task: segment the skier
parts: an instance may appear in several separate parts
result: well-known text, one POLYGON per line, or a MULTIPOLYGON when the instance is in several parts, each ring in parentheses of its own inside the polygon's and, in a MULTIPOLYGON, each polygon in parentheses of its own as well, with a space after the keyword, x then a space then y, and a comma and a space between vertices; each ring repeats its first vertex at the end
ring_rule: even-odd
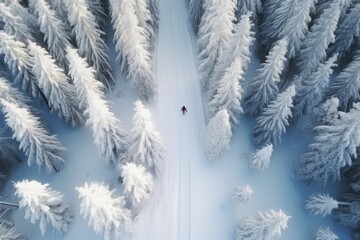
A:
POLYGON ((184 106, 182 106, 181 110, 183 113, 184 115, 186 111, 187 113, 187 108, 184 106))

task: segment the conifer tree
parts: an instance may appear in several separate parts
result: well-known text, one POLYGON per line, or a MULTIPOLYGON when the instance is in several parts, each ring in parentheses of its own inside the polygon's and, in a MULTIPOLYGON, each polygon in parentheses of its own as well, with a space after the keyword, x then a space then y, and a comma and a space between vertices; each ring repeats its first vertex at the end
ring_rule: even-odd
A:
POLYGON ((110 110, 109 102, 105 100, 104 93, 104 87, 102 83, 96 80, 95 76, 96 70, 89 66, 84 58, 81 58, 77 50, 68 48, 67 58, 69 62, 69 74, 73 80, 77 96, 80 103, 80 107, 85 110, 84 112, 87 118, 86 125, 92 128, 94 142, 99 152, 105 159, 107 163, 112 163, 116 165, 120 162, 127 158, 128 144, 128 137, 125 131, 124 131, 121 123, 110 110))
POLYGON ((314 23, 311 28, 306 38, 303 42, 297 56, 297 65, 299 69, 302 74, 309 74, 315 70, 318 65, 321 61, 325 60, 326 56, 326 51, 328 48, 329 44, 334 43, 335 39, 335 35, 334 33, 336 29, 340 15, 340 8, 339 3, 334 2, 329 5, 329 8, 325 9, 319 18, 315 19, 314 23))
POLYGON ((271 143, 275 145, 280 142, 281 135, 286 132, 286 128, 289 124, 288 119, 292 116, 291 109, 293 106, 293 98, 295 95, 295 87, 296 86, 292 85, 282 93, 279 94, 275 100, 269 103, 268 107, 265 108, 261 114, 256 120, 257 123, 253 131, 254 142, 258 144, 267 144, 271 143))
POLYGON ((208 89, 208 79, 212 76, 216 62, 222 57, 222 53, 228 48, 230 47, 230 41, 233 35, 232 33, 235 27, 235 19, 236 0, 204 0, 204 13, 202 16, 199 28, 198 37, 199 60, 200 59, 199 71, 201 75, 203 88, 208 89))
POLYGON ((32 70, 37 80, 39 88, 40 88, 47 100, 50 108, 58 112, 59 117, 63 119, 72 126, 74 126, 82 121, 82 113, 79 108, 79 102, 76 97, 76 93, 74 87, 70 84, 69 79, 62 69, 57 66, 54 59, 50 56, 46 50, 32 42, 29 42, 28 46, 29 52, 33 59, 33 66, 32 70))
POLYGON ((110 0, 110 5, 112 20, 112 24, 115 31, 114 37, 116 53, 118 54, 117 59, 121 65, 122 70, 126 76, 138 90, 142 99, 147 101, 153 99, 156 91, 156 85, 153 74, 152 63, 153 63, 152 56, 150 51, 151 47, 146 37, 146 30, 141 26, 136 14, 136 6, 134 0, 124 1, 110 0))
POLYGON ((325 227, 319 227, 316 233, 315 240, 337 240, 339 239, 338 236, 333 233, 329 227, 323 228, 325 227))
POLYGON ((279 9, 281 4, 286 1, 278 0, 267 0, 263 1, 263 20, 261 23, 260 28, 260 32, 259 37, 260 35, 261 45, 266 49, 270 49, 271 45, 274 41, 274 39, 270 38, 270 34, 269 33, 277 31, 272 27, 276 26, 273 23, 275 22, 276 14, 275 14, 278 8, 279 9))
POLYGON ((64 202, 64 197, 60 192, 52 190, 49 186, 49 184, 42 184, 34 180, 31 181, 27 180, 22 180, 24 181, 14 183, 14 186, 16 190, 14 194, 20 198, 19 207, 21 208, 25 208, 25 219, 29 219, 33 224, 39 219, 39 226, 43 236, 49 223, 53 229, 55 233, 63 233, 68 231, 69 225, 72 221, 73 217, 73 214, 69 208, 68 204, 64 202))
POLYGON ((348 110, 352 106, 353 102, 356 102, 360 100, 360 96, 359 92, 360 88, 360 74, 359 70, 360 66, 360 51, 356 51, 352 60, 346 67, 336 78, 332 83, 330 87, 330 93, 339 98, 341 110, 342 109, 348 110))
POLYGON ((288 42, 288 58, 290 59, 295 56, 300 47, 300 45, 304 38, 307 32, 308 24, 311 20, 310 16, 310 12, 314 7, 315 0, 286 0, 282 1, 265 1, 264 6, 264 15, 260 33, 261 39, 261 43, 264 47, 264 51, 267 52, 273 45, 277 41, 281 39, 286 38, 288 42))
POLYGON ((353 4, 349 11, 345 16, 343 20, 339 23, 338 27, 335 32, 336 37, 334 45, 330 46, 330 51, 333 52, 339 53, 339 57, 343 57, 346 53, 350 53, 349 52, 356 39, 360 37, 360 20, 359 16, 360 8, 360 2, 353 4))
MULTIPOLYGON (((342 20, 347 11, 354 1, 354 0, 317 0, 316 13, 316 15, 320 15, 333 3, 338 3, 341 10, 340 20, 341 18, 342 20)), ((355 0, 356 1, 358 0, 355 0)))
POLYGON ((135 105, 135 113, 133 117, 133 123, 131 144, 129 150, 130 159, 134 162, 145 165, 158 174, 161 170, 161 164, 163 163, 165 156, 165 152, 163 143, 160 134, 156 130, 152 120, 150 111, 146 109, 140 100, 139 100, 134 103, 135 105))
POLYGON ((67 69, 66 52, 66 48, 70 46, 70 34, 67 30, 66 26, 62 20, 58 17, 55 11, 50 8, 50 6, 46 0, 29 0, 29 4, 34 13, 38 20, 38 24, 40 25, 40 30, 44 35, 44 39, 46 43, 50 53, 56 60, 60 67, 67 69))
POLYGON ((244 185, 246 186, 240 186, 236 188, 233 194, 233 198, 236 200, 243 202, 247 202, 247 201, 251 200, 252 195, 253 193, 253 189, 248 185, 244 185))
POLYGON ((38 117, 36 117, 26 108, 21 107, 16 103, 10 102, 2 99, 0 100, 2 111, 5 115, 5 122, 13 130, 13 138, 17 140, 20 144, 19 148, 23 151, 28 158, 27 162, 29 166, 35 162, 39 167, 43 167, 49 172, 55 171, 57 172, 63 167, 64 161, 59 155, 59 154, 63 149, 56 136, 50 134, 41 124, 38 117))
POLYGON ((335 97, 332 97, 328 99, 323 103, 314 108, 312 112, 314 122, 316 126, 323 125, 328 125, 332 123, 336 119, 339 117, 338 113, 339 103, 339 99, 335 97))
POLYGON ((30 40, 34 40, 32 33, 25 21, 25 19, 17 15, 14 15, 12 11, 11 12, 11 8, 4 3, 0 3, 0 22, 4 22, 4 28, 3 26, 4 32, 5 32, 10 35, 14 35, 16 40, 20 41, 25 42, 29 39, 30 40))
POLYGON ((93 227, 96 234, 104 234, 104 240, 121 239, 125 232, 131 232, 131 212, 125 206, 126 203, 124 197, 119 197, 115 195, 115 190, 110 190, 109 186, 102 183, 93 182, 89 184, 86 181, 84 187, 76 187, 81 202, 80 207, 80 212, 84 218, 88 218, 88 225, 93 227))
POLYGON ((306 202, 305 209, 311 213, 315 215, 322 215, 322 217, 326 217, 325 216, 330 214, 333 210, 338 208, 339 204, 339 202, 331 197, 327 194, 314 194, 310 196, 310 197, 306 202))
POLYGON ((251 30, 252 24, 250 19, 251 13, 242 16, 241 20, 236 27, 236 31, 232 39, 230 46, 224 54, 219 58, 209 84, 209 97, 211 100, 209 104, 209 111, 214 114, 222 109, 226 109, 230 116, 231 124, 237 124, 238 114, 244 111, 243 110, 240 104, 241 96, 243 92, 242 88, 240 84, 242 80, 248 64, 250 61, 250 46, 254 39, 253 34, 251 30))
POLYGON ((355 103, 349 112, 339 112, 339 118, 336 119, 328 125, 319 126, 314 129, 316 134, 314 143, 310 144, 308 152, 302 156, 302 165, 298 172, 300 179, 307 181, 313 180, 325 187, 328 182, 334 182, 340 180, 340 172, 341 168, 352 165, 352 157, 356 158, 357 156, 356 148, 360 146, 360 130, 358 127, 360 123, 360 103, 355 103))
POLYGON ((273 151, 273 146, 271 143, 257 150, 253 155, 251 159, 251 167, 255 169, 262 170, 263 170, 268 167, 270 163, 270 159, 273 151))
POLYGON ((299 80, 299 85, 297 89, 297 93, 294 102, 294 106, 293 117, 296 118, 311 111, 314 107, 320 103, 324 94, 324 91, 328 88, 330 77, 333 71, 332 68, 336 66, 335 62, 337 58, 338 54, 336 54, 330 58, 324 63, 320 63, 317 68, 315 72, 314 72, 309 76, 303 79, 299 80))
POLYGON ((15 77, 15 83, 19 84, 24 91, 26 91, 35 97, 38 95, 38 90, 35 82, 34 77, 31 71, 33 64, 29 55, 26 48, 25 44, 19 41, 16 41, 14 37, 7 34, 0 30, 0 54, 4 54, 4 60, 10 70, 15 77))
POLYGON ((279 40, 276 44, 271 50, 266 59, 264 63, 262 63, 261 68, 257 70, 257 74, 247 90, 245 98, 244 97, 245 112, 251 116, 255 116, 260 113, 267 104, 271 101, 275 99, 279 91, 277 84, 280 82, 280 76, 284 68, 284 63, 286 59, 285 55, 287 51, 287 40, 279 40))
POLYGON ((212 160, 219 160, 224 153, 229 147, 230 141, 232 136, 230 120, 229 115, 226 109, 218 111, 212 119, 211 118, 207 126, 206 135, 205 152, 208 158, 212 160))
POLYGON ((93 13, 89 10, 89 6, 86 0, 64 0, 65 5, 68 13, 68 18, 69 22, 73 29, 73 33, 75 36, 78 48, 81 56, 87 59, 89 65, 93 67, 96 71, 96 79, 100 81, 104 84, 106 90, 110 91, 114 85, 114 81, 111 74, 111 67, 109 61, 109 51, 107 46, 104 41, 101 37, 104 33, 101 31, 93 13))
POLYGON ((131 202, 132 206, 136 207, 140 207, 149 199, 153 189, 153 184, 152 175, 146 171, 145 167, 141 165, 137 165, 134 163, 126 163, 122 166, 121 173, 121 177, 123 181, 124 189, 124 193, 127 199, 131 202))
POLYGON ((250 240, 248 239, 265 240, 271 239, 274 237, 281 237, 281 231, 287 228, 287 223, 291 217, 286 215, 282 210, 277 211, 271 210, 263 214, 258 211, 256 216, 247 218, 242 222, 240 224, 236 231, 236 235, 235 239, 238 240, 250 240))
POLYGON ((33 36, 37 39, 40 40, 40 34, 38 33, 39 29, 39 25, 37 24, 37 20, 35 16, 31 13, 30 14, 29 9, 21 5, 19 1, 11 0, 4 0, 4 1, 10 9, 12 14, 15 16, 21 16, 24 20, 25 23, 31 31, 33 36))
MULTIPOLYGON (((284 13, 288 14, 288 18, 283 18, 284 23, 282 28, 278 29, 279 33, 276 39, 286 38, 288 42, 288 50, 287 55, 288 59, 295 57, 298 52, 300 48, 301 44, 305 38, 308 30, 308 25, 311 20, 310 14, 312 9, 314 9, 314 2, 318 0, 296 0, 294 1, 288 1, 290 4, 290 9, 284 13)), ((279 8, 277 11, 281 12, 283 9, 279 8)), ((280 21, 281 17, 280 19, 275 19, 280 21)))
POLYGON ((150 0, 135 0, 135 13, 139 22, 139 26, 145 30, 146 42, 150 42, 150 46, 153 47, 154 38, 155 34, 155 30, 153 27, 152 23, 153 17, 150 10, 150 0))

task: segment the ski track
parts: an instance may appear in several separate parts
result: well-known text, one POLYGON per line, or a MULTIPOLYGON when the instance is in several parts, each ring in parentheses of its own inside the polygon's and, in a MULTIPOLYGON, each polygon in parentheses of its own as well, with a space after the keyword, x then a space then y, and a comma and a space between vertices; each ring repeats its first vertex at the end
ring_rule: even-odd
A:
POLYGON ((179 0, 160 0, 160 19, 156 70, 157 68, 158 96, 157 105, 154 110, 167 153, 162 173, 157 182, 152 198, 144 210, 139 222, 135 223, 135 227, 132 239, 137 240, 191 240, 191 220, 192 216, 191 205, 191 177, 192 159, 201 159, 203 139, 201 139, 203 131, 205 125, 199 80, 198 80, 194 49, 188 26, 188 16, 185 1, 179 0), (189 111, 184 115, 179 111, 183 104, 189 111))

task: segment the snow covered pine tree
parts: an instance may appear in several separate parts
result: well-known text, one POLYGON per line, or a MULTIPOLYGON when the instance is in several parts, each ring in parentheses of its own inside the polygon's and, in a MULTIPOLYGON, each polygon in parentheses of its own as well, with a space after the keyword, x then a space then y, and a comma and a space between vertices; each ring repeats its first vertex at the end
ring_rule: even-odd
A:
POLYGON ((229 147, 230 141, 232 136, 230 120, 229 115, 226 109, 223 109, 216 113, 216 114, 210 121, 207 127, 206 133, 206 137, 205 150, 207 157, 214 160, 219 159, 229 147))
POLYGON ((257 144, 267 144, 271 143, 275 145, 281 141, 281 135, 286 132, 286 128, 289 124, 288 119, 292 116, 291 109, 293 107, 292 100, 295 95, 295 86, 291 84, 284 92, 279 94, 275 100, 271 102, 263 111, 261 115, 256 119, 257 123, 253 131, 254 142, 257 144))
POLYGON ((50 224, 55 232, 59 233, 63 233, 68 231, 69 224, 71 223, 73 218, 73 214, 70 210, 68 205, 64 201, 63 195, 60 193, 51 189, 48 184, 42 184, 34 180, 31 181, 27 180, 22 180, 24 181, 14 183, 14 186, 16 190, 15 195, 20 198, 19 207, 21 208, 25 208, 25 219, 29 219, 34 224, 36 220, 40 220, 39 225, 42 235, 45 233, 47 224, 50 224))
POLYGON ((291 217, 286 215, 282 210, 277 211, 271 210, 264 214, 258 212, 256 216, 247 218, 242 221, 239 226, 236 230, 236 235, 235 240, 246 240, 250 239, 263 240, 268 240, 277 237, 281 236, 281 231, 287 228, 287 222, 291 217))
POLYGON ((79 195, 81 201, 80 208, 80 212, 84 218, 89 218, 88 225, 93 227, 96 234, 103 234, 105 240, 121 239, 125 232, 131 232, 131 212, 125 206, 126 203, 124 197, 119 197, 115 196, 115 190, 110 190, 109 186, 102 183, 93 182, 89 185, 86 181, 84 187, 77 187, 76 189, 79 195))
POLYGON ((131 203, 133 207, 137 208, 141 208, 148 199, 149 199, 153 189, 153 184, 152 175, 146 171, 145 167, 141 165, 137 165, 134 163, 126 163, 122 166, 121 175, 122 180, 124 187, 124 193, 126 197, 131 203))
POLYGON ((151 118, 151 114, 149 110, 145 108, 142 102, 139 100, 134 103, 135 107, 135 113, 133 117, 133 123, 131 144, 129 150, 129 156, 132 161, 139 164, 143 164, 149 168, 149 169, 157 174, 161 173, 161 166, 163 163, 165 156, 165 152, 163 143, 160 134, 156 130, 151 118))
POLYGON ((105 98, 104 93, 104 86, 101 82, 96 80, 94 68, 89 66, 85 59, 80 57, 77 50, 69 48, 67 51, 67 58, 69 62, 69 74, 73 80, 78 99, 80 103, 80 108, 85 109, 86 125, 91 126, 94 142, 100 153, 105 159, 108 164, 112 163, 116 166, 127 158, 128 144, 128 138, 127 134, 123 129, 121 122, 114 115, 110 110, 109 103, 105 98))

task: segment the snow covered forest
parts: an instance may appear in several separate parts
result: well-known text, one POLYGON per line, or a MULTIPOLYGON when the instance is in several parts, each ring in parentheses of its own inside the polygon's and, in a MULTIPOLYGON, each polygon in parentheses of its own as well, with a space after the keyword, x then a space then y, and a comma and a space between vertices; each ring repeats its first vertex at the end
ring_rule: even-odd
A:
POLYGON ((186 240, 217 239, 258 240, 282 239, 303 240, 360 239, 360 59, 360 0, 42 0, 0 0, 0 185, 0 239, 9 240, 32 239, 83 239, 186 240), (188 111, 183 115, 180 109, 184 104, 188 111))

